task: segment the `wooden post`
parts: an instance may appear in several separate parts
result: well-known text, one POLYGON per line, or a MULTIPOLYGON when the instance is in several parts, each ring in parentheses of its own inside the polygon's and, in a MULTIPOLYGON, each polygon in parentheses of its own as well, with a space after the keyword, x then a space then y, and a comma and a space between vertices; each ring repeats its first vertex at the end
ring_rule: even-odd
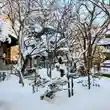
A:
POLYGON ((74 95, 73 88, 74 84, 73 83, 73 77, 71 77, 71 95, 73 96, 74 95))
POLYGON ((70 80, 69 75, 67 75, 68 83, 68 97, 71 97, 70 87, 70 83, 69 78, 70 80))

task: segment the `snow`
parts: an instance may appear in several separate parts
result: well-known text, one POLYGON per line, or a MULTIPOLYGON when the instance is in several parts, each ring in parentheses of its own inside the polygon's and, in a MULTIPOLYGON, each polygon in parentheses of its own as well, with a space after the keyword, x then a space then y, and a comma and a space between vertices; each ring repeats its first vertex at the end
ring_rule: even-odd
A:
POLYGON ((110 74, 110 60, 106 60, 101 64, 101 68, 100 72, 104 74, 110 74))
POLYGON ((110 30, 108 31, 107 32, 106 34, 110 34, 110 30))
POLYGON ((101 68, 100 72, 104 74, 110 74, 110 68, 102 67, 101 68))
POLYGON ((6 22, 2 22, 0 25, 1 30, 0 41, 1 41, 5 42, 6 40, 7 37, 8 42, 11 43, 11 40, 8 36, 8 27, 6 22))
POLYGON ((98 43, 98 45, 106 45, 110 44, 110 38, 102 38, 98 43))
POLYGON ((11 35, 16 38, 17 38, 15 34, 14 33, 14 32, 11 27, 10 20, 6 18, 8 17, 5 18, 5 16, 0 16, 0 31, 1 29, 0 37, 0 41, 4 42, 7 41, 10 43, 11 43, 11 38, 7 35, 11 35))
POLYGON ((67 52, 70 50, 66 47, 64 48, 64 47, 57 50, 59 50, 67 52))
POLYGON ((42 26, 37 23, 37 24, 34 25, 36 33, 37 32, 41 32, 43 28, 42 27, 42 26))
POLYGON ((110 60, 106 60, 103 62, 104 64, 109 63, 110 65, 110 60))
POLYGON ((106 60, 102 63, 101 64, 102 67, 110 66, 110 60, 106 60))
MULTIPOLYGON (((94 87, 92 86, 91 90, 88 90, 87 87, 81 87, 83 86, 79 83, 76 82, 83 80, 85 81, 87 78, 82 77, 75 80, 74 81, 74 96, 73 96, 70 98, 68 98, 68 92, 66 91, 59 92, 56 94, 56 98, 51 102, 40 100, 40 95, 42 95, 43 91, 43 89, 39 89, 39 91, 34 94, 33 95, 31 86, 27 85, 31 82, 30 81, 25 79, 24 82, 25 82, 25 86, 23 87, 18 83, 18 79, 16 76, 12 75, 9 79, 3 82, 0 82, 0 102, 4 103, 4 108, 9 107, 11 108, 5 109, 0 108, 0 110, 35 110, 39 109, 44 110, 65 110, 69 109, 82 110, 110 110, 110 94, 109 96, 110 90, 110 79, 106 78, 96 79, 97 83, 101 84, 100 85, 100 87, 94 87)), ((44 72, 46 71, 44 70, 43 70, 44 72)))
MULTIPOLYGON (((32 37, 30 38, 24 37, 23 42, 24 40, 23 46, 22 44, 22 49, 23 55, 24 57, 29 54, 30 54, 34 57, 35 54, 43 55, 42 54, 46 56, 47 56, 47 54, 46 49, 47 51, 49 47, 49 50, 53 50, 55 48, 56 42, 55 44, 56 40, 56 35, 57 37, 57 42, 58 40, 57 46, 59 46, 63 43, 65 42, 65 38, 63 38, 60 40, 59 40, 61 37, 62 36, 58 33, 53 34, 55 35, 46 35, 44 34, 41 36, 42 40, 38 38, 36 41, 36 39, 32 37), (53 44, 49 43, 51 42, 55 43, 53 44)), ((35 28, 38 26, 40 29, 39 25, 35 24, 36 25, 35 28)), ((68 49, 63 48, 61 49, 64 50, 65 49, 65 51, 68 49)), ((51 26, 50 27, 53 29, 51 26)))
MULTIPOLYGON (((47 75, 47 69, 39 69, 39 71, 41 78, 46 78, 44 79, 50 80, 50 79, 47 75)), ((56 79, 60 77, 60 75, 59 71, 56 70, 56 68, 52 70, 52 79, 55 79, 56 77, 56 79)), ((65 69, 63 68, 64 66, 65 65, 61 65, 60 69, 63 69, 61 68, 65 69)), ((65 70, 66 72, 66 69, 65 70)))

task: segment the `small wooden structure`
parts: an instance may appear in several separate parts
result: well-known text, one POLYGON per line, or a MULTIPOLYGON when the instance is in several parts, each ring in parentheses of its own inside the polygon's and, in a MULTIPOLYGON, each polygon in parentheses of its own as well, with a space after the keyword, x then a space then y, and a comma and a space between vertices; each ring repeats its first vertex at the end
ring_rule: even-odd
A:
POLYGON ((17 45, 18 41, 16 36, 12 28, 11 22, 7 15, 0 15, 0 39, 1 37, 0 44, 0 64, 6 63, 4 64, 10 64, 11 62, 11 47, 17 45), (11 43, 8 43, 7 39, 8 41, 8 36, 11 40, 11 43), (2 42, 4 40, 6 42, 2 42), (3 38, 3 40, 1 39, 3 38))
POLYGON ((17 45, 18 40, 12 36, 10 34, 9 36, 11 39, 11 43, 6 42, 8 41, 4 42, 0 42, 0 61, 2 59, 3 60, 5 64, 9 64, 12 63, 11 56, 11 47, 17 45))

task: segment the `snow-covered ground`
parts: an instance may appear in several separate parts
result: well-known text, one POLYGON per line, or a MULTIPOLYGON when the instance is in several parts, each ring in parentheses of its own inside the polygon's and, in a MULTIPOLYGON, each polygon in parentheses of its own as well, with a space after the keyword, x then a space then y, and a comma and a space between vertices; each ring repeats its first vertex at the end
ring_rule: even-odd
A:
POLYGON ((97 83, 101 84, 100 85, 100 87, 94 87, 92 86, 91 90, 88 90, 87 87, 83 87, 80 83, 76 83, 80 80, 87 80, 84 78, 80 78, 75 80, 74 91, 74 96, 73 96, 70 98, 68 98, 68 93, 66 90, 61 92, 58 92, 55 99, 51 102, 43 101, 45 100, 40 100, 40 95, 44 92, 43 89, 40 89, 38 93, 37 91, 34 95, 32 92, 32 90, 31 86, 27 85, 29 84, 29 80, 25 80, 25 85, 23 88, 18 82, 18 78, 15 76, 11 76, 10 79, 7 80, 3 82, 0 82, 0 108, 1 106, 2 101, 3 102, 5 109, 1 108, 0 110, 40 110, 73 110, 71 109, 78 110, 110 110, 110 79, 106 78, 97 79, 97 83), (11 109, 7 109, 9 108, 13 108, 11 109), (6 108, 7 106, 8 108, 6 108))

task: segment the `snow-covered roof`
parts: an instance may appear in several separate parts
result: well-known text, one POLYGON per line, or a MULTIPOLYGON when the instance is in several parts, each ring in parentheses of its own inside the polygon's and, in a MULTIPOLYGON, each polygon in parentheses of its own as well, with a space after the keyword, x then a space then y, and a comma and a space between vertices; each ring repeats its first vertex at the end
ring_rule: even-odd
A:
POLYGON ((106 34, 110 34, 110 30, 106 32, 106 34))
POLYGON ((101 64, 102 68, 104 66, 107 67, 105 66, 110 66, 110 60, 106 60, 102 63, 101 64))
POLYGON ((107 64, 105 63, 110 63, 110 60, 106 60, 102 63, 107 64))
POLYGON ((110 43, 110 38, 103 38, 96 44, 101 45, 109 45, 110 43))
POLYGON ((14 31, 11 26, 11 22, 10 21, 6 15, 0 15, 0 22, 1 34, 0 35, 1 39, 5 39, 0 41, 3 41, 4 43, 4 40, 10 35, 17 39, 17 37, 14 32, 14 31))

